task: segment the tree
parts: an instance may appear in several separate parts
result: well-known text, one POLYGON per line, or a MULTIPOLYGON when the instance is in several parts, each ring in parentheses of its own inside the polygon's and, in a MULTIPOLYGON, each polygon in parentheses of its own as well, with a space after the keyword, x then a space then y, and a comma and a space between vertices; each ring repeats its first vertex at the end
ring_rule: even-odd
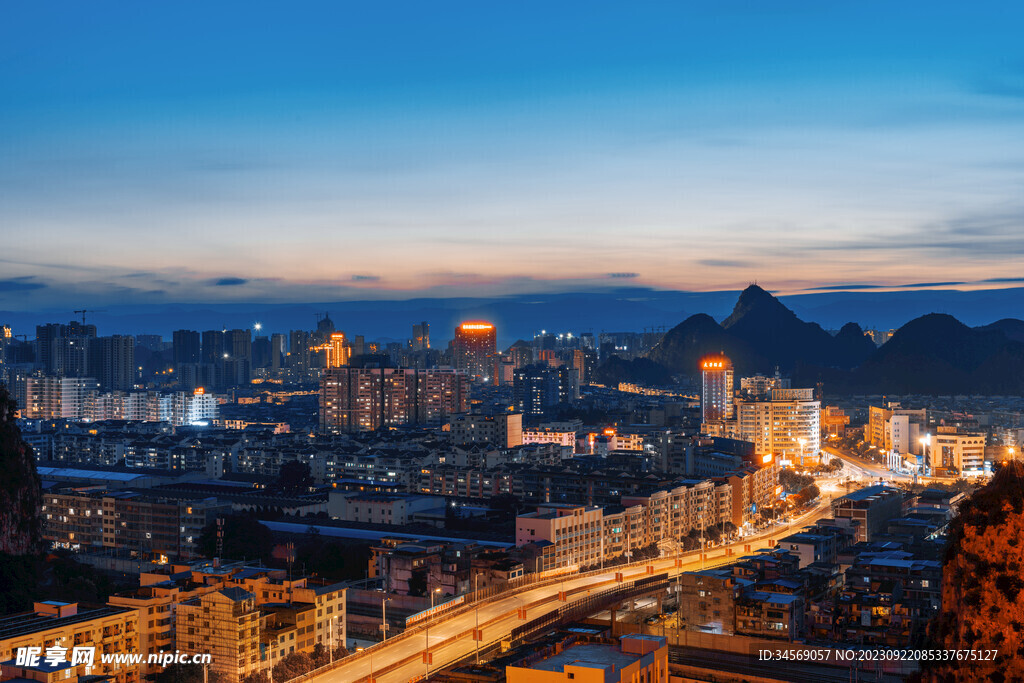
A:
POLYGON ((779 482, 787 493, 795 493, 808 486, 814 483, 814 478, 808 475, 802 475, 790 469, 782 469, 779 474, 779 482))
POLYGON ((503 493, 491 498, 488 504, 490 509, 505 512, 512 516, 516 515, 523 506, 521 502, 515 495, 507 493, 503 493))
POLYGON ((924 680, 937 682, 986 681, 1024 681, 1024 517, 1024 463, 1011 462, 996 471, 991 481, 960 506, 958 515, 950 523, 947 548, 943 566, 941 611, 930 624, 930 634, 937 648, 996 651, 995 659, 970 662, 970 667, 958 662, 926 662, 922 673, 924 680))
MULTIPOLYGON (((224 518, 222 558, 239 560, 246 559, 258 559, 266 562, 270 560, 273 547, 272 535, 268 527, 262 524, 252 516, 247 514, 233 514, 224 518)), ((217 523, 213 522, 202 529, 198 543, 200 551, 206 557, 215 557, 217 553, 217 523)))
POLYGON ((308 464, 297 460, 293 460, 282 465, 276 482, 278 487, 288 493, 307 493, 315 484, 308 464))

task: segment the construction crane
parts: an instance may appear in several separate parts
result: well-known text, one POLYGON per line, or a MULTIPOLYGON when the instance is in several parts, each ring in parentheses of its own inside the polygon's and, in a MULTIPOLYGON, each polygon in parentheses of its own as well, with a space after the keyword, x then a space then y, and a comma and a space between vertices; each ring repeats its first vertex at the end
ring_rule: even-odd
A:
POLYGON ((79 309, 72 312, 75 314, 81 314, 82 318, 82 325, 85 326, 85 320, 87 312, 94 312, 92 313, 101 312, 106 312, 102 309, 79 309))

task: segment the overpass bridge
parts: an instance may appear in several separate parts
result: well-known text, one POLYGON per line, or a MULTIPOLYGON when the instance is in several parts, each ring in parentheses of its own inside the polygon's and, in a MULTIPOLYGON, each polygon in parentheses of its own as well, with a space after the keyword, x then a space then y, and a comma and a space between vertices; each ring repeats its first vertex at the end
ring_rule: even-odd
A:
MULTIPOLYGON (((439 611, 398 635, 292 680, 288 683, 408 683, 425 679, 429 673, 444 668, 506 640, 515 641, 537 630, 575 620, 639 596, 663 594, 678 573, 717 566, 734 561, 743 554, 774 546, 776 538, 786 533, 779 529, 704 553, 704 558, 697 552, 570 575, 528 580, 503 592, 483 591, 468 594, 460 604, 446 611, 439 611)), ((813 523, 829 513, 829 506, 824 502, 787 525, 790 529, 813 523)))

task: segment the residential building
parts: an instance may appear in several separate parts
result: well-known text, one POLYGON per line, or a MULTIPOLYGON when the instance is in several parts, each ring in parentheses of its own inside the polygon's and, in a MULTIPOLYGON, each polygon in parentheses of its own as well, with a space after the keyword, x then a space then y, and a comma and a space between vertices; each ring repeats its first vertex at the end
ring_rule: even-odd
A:
POLYGON ((856 528, 856 541, 869 541, 873 535, 883 531, 890 520, 900 517, 902 513, 903 493, 899 489, 881 484, 864 488, 833 500, 832 505, 833 517, 839 522, 846 520, 856 528))
POLYGON ((41 648, 40 659, 52 648, 56 648, 69 662, 60 666, 59 680, 91 680, 98 676, 119 683, 140 683, 140 668, 138 663, 121 662, 104 664, 101 660, 102 655, 139 652, 138 627, 139 613, 136 609, 114 606, 89 606, 84 604, 44 601, 34 603, 33 611, 11 614, 0 617, 0 661, 4 662, 3 677, 37 680, 38 674, 48 672, 42 660, 37 665, 11 666, 20 648, 41 648), (88 663, 71 664, 74 648, 88 648, 92 656, 88 663))
POLYGON ((513 403, 519 412, 531 416, 544 415, 547 411, 560 405, 569 403, 578 395, 578 386, 575 380, 575 373, 565 365, 555 367, 539 364, 534 364, 517 368, 513 374, 513 403))
POLYGON ((559 648, 540 659, 528 658, 519 663, 506 667, 505 674, 507 683, 564 683, 570 681, 574 683, 668 683, 669 677, 667 641, 664 637, 638 634, 620 636, 618 645, 607 642, 578 642, 570 644, 563 649, 559 648))
POLYGON ((176 613, 176 649, 186 652, 206 652, 212 655, 210 670, 218 674, 230 683, 236 683, 249 674, 262 669, 265 665, 261 661, 260 644, 264 623, 254 595, 240 587, 228 587, 179 603, 176 613))
POLYGON ((772 389, 770 394, 761 396, 747 395, 736 396, 735 403, 737 422, 736 433, 738 438, 752 442, 756 456, 777 456, 785 462, 800 462, 809 456, 816 459, 820 451, 820 402, 815 398, 813 389, 772 389))
POLYGON ((465 412, 470 378, 464 372, 452 370, 423 370, 385 367, 386 363, 373 362, 365 355, 360 365, 326 369, 320 383, 320 426, 323 431, 364 431, 405 424, 439 424, 448 420, 451 415, 465 412))
POLYGON ((450 431, 452 443, 456 445, 467 445, 477 443, 494 445, 499 448, 513 448, 523 444, 522 414, 514 412, 504 412, 488 415, 471 413, 453 415, 450 420, 450 431))

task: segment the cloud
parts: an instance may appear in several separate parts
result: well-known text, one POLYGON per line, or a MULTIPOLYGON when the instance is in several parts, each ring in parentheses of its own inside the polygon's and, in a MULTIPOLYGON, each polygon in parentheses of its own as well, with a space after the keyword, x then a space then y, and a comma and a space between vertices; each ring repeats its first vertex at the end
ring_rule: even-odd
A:
POLYGON ((213 280, 208 283, 217 286, 235 286, 244 285, 249 282, 247 279, 235 277, 226 277, 213 280))
POLYGON ((352 276, 351 280, 355 282, 375 282, 381 279, 379 276, 373 275, 369 275, 357 274, 352 276))
POLYGON ((1024 282, 1024 278, 1020 277, 1003 277, 999 278, 995 278, 985 279, 977 282, 984 283, 1011 283, 1024 282))
POLYGON ((925 288, 930 287, 951 286, 969 284, 969 283, 962 281, 950 281, 948 282, 930 282, 896 285, 893 287, 906 288, 925 288))
POLYGON ((613 272, 605 274, 608 278, 621 279, 631 279, 639 277, 639 273, 631 272, 613 272))
POLYGON ((12 292, 36 290, 46 288, 45 284, 38 282, 33 282, 32 276, 25 276, 0 280, 0 292, 12 292))
POLYGON ((840 284, 836 285, 827 285, 807 288, 805 291, 831 290, 843 291, 841 290, 862 290, 882 288, 886 286, 883 285, 873 284, 840 284))
POLYGON ((702 259, 697 261, 697 264, 712 267, 737 268, 747 268, 757 265, 750 261, 740 260, 716 259, 702 259))

